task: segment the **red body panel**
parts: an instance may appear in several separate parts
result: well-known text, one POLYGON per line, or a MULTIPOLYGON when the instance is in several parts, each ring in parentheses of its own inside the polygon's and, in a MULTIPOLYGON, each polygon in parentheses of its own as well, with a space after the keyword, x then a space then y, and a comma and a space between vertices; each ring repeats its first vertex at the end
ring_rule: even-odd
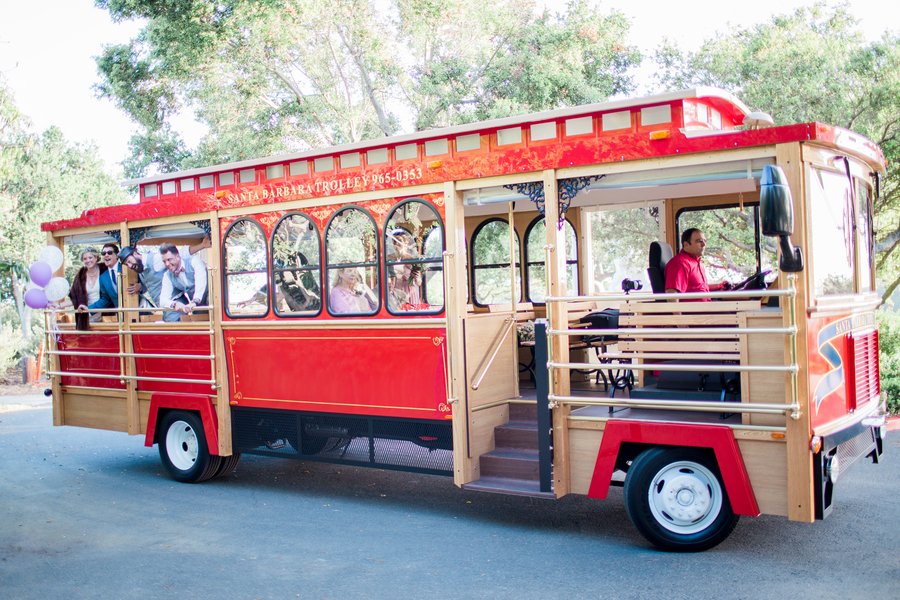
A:
POLYGON ((310 330, 228 330, 225 341, 232 405, 419 419, 449 419, 452 413, 446 402, 446 334, 443 328, 422 329, 310 330))
POLYGON ((603 499, 607 496, 620 446, 627 442, 650 445, 676 446, 713 449, 734 514, 759 517, 760 511, 738 445, 730 428, 723 426, 641 422, 610 420, 605 427, 588 493, 589 497, 603 499))
MULTIPOLYGON (((110 378, 63 376, 62 386, 82 386, 119 389, 126 388, 119 378, 121 365, 117 356, 64 356, 60 357, 60 370, 70 372, 112 375, 110 378)), ((193 355, 210 355, 209 335, 204 332, 198 335, 132 335, 135 353, 193 355)), ((211 380, 211 364, 209 360, 161 358, 135 358, 136 375, 146 377, 211 380)), ((119 352, 118 334, 100 335, 90 335, 74 332, 58 334, 59 349, 109 353, 115 355, 119 352)), ((178 382, 140 381, 137 388, 142 391, 156 391, 205 394, 213 393, 210 384, 194 384, 178 382)))
MULTIPOLYGON (((60 383, 64 386, 82 386, 117 389, 124 389, 124 385, 119 378, 120 372, 120 359, 116 356, 105 357, 87 356, 71 356, 61 355, 59 359, 60 371, 93 374, 101 374, 113 376, 108 378, 92 377, 63 376, 60 383)), ((118 334, 102 335, 91 335, 75 332, 57 334, 58 351, 67 351, 100 352, 116 355, 120 352, 118 334)))
MULTIPOLYGON (((843 417, 853 410, 864 406, 869 402, 877 399, 877 394, 857 398, 851 392, 855 387, 854 357, 849 352, 849 340, 854 331, 875 327, 874 313, 865 313, 856 315, 810 318, 807 336, 809 360, 808 376, 810 393, 811 423, 814 428, 843 417)), ((874 357, 877 361, 877 346, 874 357)))
POLYGON ((218 455, 218 426, 217 417, 210 397, 188 394, 157 393, 152 395, 145 437, 145 446, 151 447, 154 442, 159 411, 163 409, 173 409, 198 412, 201 418, 209 452, 214 455, 218 455))

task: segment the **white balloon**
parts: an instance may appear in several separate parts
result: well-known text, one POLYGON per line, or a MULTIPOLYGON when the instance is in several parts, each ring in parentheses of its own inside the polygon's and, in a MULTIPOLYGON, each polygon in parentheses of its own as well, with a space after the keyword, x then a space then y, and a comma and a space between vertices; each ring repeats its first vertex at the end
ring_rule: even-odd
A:
POLYGON ((63 299, 68 295, 70 288, 69 282, 64 277, 53 277, 44 289, 47 299, 51 302, 56 302, 63 299))
POLYGON ((62 266, 64 258, 62 251, 57 247, 48 245, 40 252, 38 260, 43 261, 50 265, 52 271, 55 272, 62 266))

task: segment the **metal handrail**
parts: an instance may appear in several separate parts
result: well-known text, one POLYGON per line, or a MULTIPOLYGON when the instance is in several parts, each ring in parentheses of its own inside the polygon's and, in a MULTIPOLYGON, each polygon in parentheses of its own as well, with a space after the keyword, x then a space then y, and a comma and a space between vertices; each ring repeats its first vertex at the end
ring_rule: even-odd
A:
POLYGON ((691 401, 676 399, 659 399, 655 400, 643 399, 601 398, 588 398, 572 396, 559 396, 550 394, 548 398, 551 402, 585 406, 609 406, 633 408, 662 409, 678 408, 701 412, 768 414, 785 414, 800 408, 793 404, 740 403, 734 402, 706 401, 691 401))
POLYGON ((493 342, 489 352, 485 354, 473 380, 471 388, 476 391, 480 386, 489 369, 492 365, 502 345, 515 323, 514 318, 510 317, 505 320, 503 328, 498 333, 493 342))
POLYGON ((701 369, 712 372, 772 372, 793 373, 797 372, 798 367, 794 365, 734 365, 710 363, 706 364, 695 362, 687 364, 653 363, 599 363, 547 362, 548 367, 555 368, 563 368, 585 370, 592 370, 608 368, 610 370, 624 369, 631 370, 656 370, 692 372, 701 369))
POLYGON ((582 296, 575 297, 569 296, 553 296, 545 298, 545 302, 576 301, 614 301, 637 300, 706 299, 738 300, 749 298, 780 297, 791 296, 796 293, 792 286, 784 289, 735 291, 721 291, 678 293, 626 293, 602 295, 582 296))
POLYGON ((209 360, 215 357, 208 355, 161 354, 147 353, 121 352, 115 353, 83 351, 55 350, 49 350, 48 352, 53 355, 66 356, 84 356, 107 357, 122 357, 145 358, 176 359, 176 360, 185 359, 196 359, 209 360))
POLYGON ((772 334, 783 334, 792 335, 797 333, 796 327, 764 328, 719 327, 721 328, 701 327, 669 328, 624 327, 616 329, 548 329, 548 335, 615 335, 623 337, 685 336, 696 337, 713 335, 719 337, 723 335, 772 334))
MULTIPOLYGON (((634 362, 614 364, 546 361, 548 371, 555 369, 568 369, 592 370, 597 368, 640 370, 694 371, 700 369, 716 372, 781 372, 791 375, 790 404, 740 403, 714 401, 689 401, 678 399, 661 399, 587 398, 568 395, 547 394, 548 401, 554 406, 561 404, 654 409, 676 409, 703 412, 765 414, 789 414, 794 419, 799 419, 798 374, 796 347, 797 328, 793 302, 789 302, 788 327, 668 327, 664 328, 642 327, 627 327, 612 329, 549 329, 546 336, 548 341, 563 337, 592 335, 638 338, 669 337, 673 336, 694 338, 767 334, 787 335, 791 340, 790 365, 734 365, 693 363, 689 364, 649 363, 638 364, 634 362)), ((581 301, 636 301, 713 299, 738 300, 753 297, 794 297, 796 293, 793 273, 788 278, 789 284, 786 289, 730 292, 677 293, 655 294, 617 294, 576 297, 546 297, 546 303, 581 301)), ((611 355, 607 358, 641 359, 643 352, 611 355)))
POLYGON ((93 373, 74 372, 62 371, 49 371, 47 374, 51 376, 92 378, 115 379, 122 381, 128 380, 143 381, 172 382, 198 384, 205 384, 215 388, 215 380, 158 377, 121 375, 93 373))

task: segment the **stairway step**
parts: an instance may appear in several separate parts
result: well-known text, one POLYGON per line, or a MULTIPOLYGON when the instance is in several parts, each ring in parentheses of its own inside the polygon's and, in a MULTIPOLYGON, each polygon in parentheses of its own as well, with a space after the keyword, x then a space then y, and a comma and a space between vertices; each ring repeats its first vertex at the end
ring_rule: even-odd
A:
POLYGON ((552 492, 544 492, 540 491, 540 485, 539 481, 533 480, 524 480, 511 478, 491 476, 483 476, 477 481, 471 482, 463 485, 462 488, 466 490, 524 496, 549 499, 555 499, 555 494, 552 492))
POLYGON ((511 421, 507 424, 495 427, 494 437, 496 448, 510 448, 538 450, 538 443, 537 426, 535 422, 519 421, 511 421))
POLYGON ((539 458, 537 450, 514 448, 497 448, 480 456, 480 467, 482 476, 503 477, 526 480, 539 480, 539 458))
POLYGON ((532 403, 525 404, 515 403, 509 403, 509 421, 537 421, 537 409, 536 404, 532 403))

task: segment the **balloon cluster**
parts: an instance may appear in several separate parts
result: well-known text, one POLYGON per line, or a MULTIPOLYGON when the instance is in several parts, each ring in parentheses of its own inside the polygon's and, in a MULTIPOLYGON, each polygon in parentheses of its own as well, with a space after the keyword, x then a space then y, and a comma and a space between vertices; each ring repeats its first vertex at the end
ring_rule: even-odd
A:
POLYGON ((39 309, 47 307, 49 303, 61 300, 69 293, 70 286, 68 281, 63 277, 55 277, 51 275, 63 265, 63 252, 56 246, 47 246, 41 252, 37 261, 31 264, 29 270, 30 282, 24 296, 25 304, 34 309, 39 309))

